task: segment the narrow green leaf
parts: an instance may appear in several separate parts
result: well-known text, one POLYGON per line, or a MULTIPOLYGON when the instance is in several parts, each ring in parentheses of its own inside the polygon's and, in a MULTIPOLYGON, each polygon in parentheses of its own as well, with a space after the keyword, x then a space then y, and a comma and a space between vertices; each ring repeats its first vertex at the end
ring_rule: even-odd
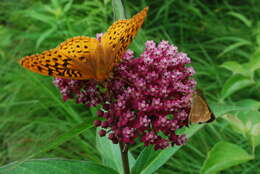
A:
POLYGON ((51 4, 52 4, 55 9, 56 7, 56 9, 60 7, 60 3, 59 0, 51 0, 51 4))
POLYGON ((259 51, 255 53, 250 57, 249 66, 249 70, 253 72, 254 71, 260 68, 260 51, 259 51))
POLYGON ((226 142, 223 141, 216 144, 215 145, 208 153, 208 157, 207 158, 204 162, 203 166, 202 166, 200 174, 211 174, 216 173, 228 168, 248 161, 253 159, 253 156, 249 155, 246 151, 241 148, 240 146, 226 142))
POLYGON ((132 170, 132 174, 138 174, 142 172, 143 171, 144 173, 144 170, 147 165, 148 164, 161 152, 159 151, 154 151, 153 147, 149 146, 150 147, 145 148, 138 157, 137 161, 135 165, 132 170))
POLYGON ((195 7, 191 5, 190 5, 186 8, 189 10, 195 15, 201 18, 203 17, 203 16, 200 9, 195 7))
POLYGON ((117 172, 112 169, 92 162, 82 161, 71 160, 57 159, 41 159, 37 160, 32 160, 21 163, 17 162, 12 163, 8 165, 4 166, 0 168, 0 174, 117 174, 117 172))
POLYGON ((36 49, 38 49, 40 47, 41 43, 51 35, 53 34, 51 33, 53 33, 58 29, 56 28, 58 27, 54 26, 52 28, 42 33, 38 39, 36 43, 36 47, 35 45, 36 49))
POLYGON ((223 50, 218 56, 219 57, 223 56, 223 55, 236 49, 243 46, 247 45, 251 45, 252 43, 248 41, 240 41, 242 42, 237 42, 233 44, 230 45, 223 50))
POLYGON ((121 0, 112 0, 114 15, 114 20, 124 19, 126 18, 125 15, 124 8, 121 0))
POLYGON ((245 72, 245 71, 242 65, 235 61, 227 61, 225 62, 221 65, 220 66, 234 73, 235 74, 244 74, 245 72))
POLYGON ((248 27, 251 27, 252 25, 252 21, 251 21, 245 17, 245 16, 240 13, 233 12, 229 12, 228 15, 232 16, 238 19, 242 22, 248 27))
MULTIPOLYGON (((97 132, 96 141, 96 143, 98 151, 99 151, 101 156, 102 156, 103 163, 104 165, 112 168, 119 172, 121 174, 123 174, 123 168, 122 164, 120 148, 118 144, 114 144, 109 140, 107 136, 101 138, 97 132)), ((130 169, 132 168, 135 162, 135 160, 131 153, 129 151, 128 156, 130 169)), ((99 130, 98 128, 97 131, 99 130)))
POLYGON ((230 77, 225 83, 222 89, 221 94, 222 95, 221 98, 223 100, 227 97, 231 95, 239 90, 240 90, 249 86, 253 85, 254 83, 253 81, 241 75, 234 75, 230 77))
POLYGON ((232 41, 235 42, 248 42, 248 40, 238 37, 232 36, 221 36, 223 37, 218 37, 211 40, 206 43, 210 43, 213 44, 211 43, 224 42, 232 41))
POLYGON ((89 119, 85 122, 81 124, 80 124, 73 128, 69 131, 60 136, 55 140, 49 144, 47 146, 46 143, 43 147, 39 147, 39 150, 31 155, 29 158, 31 158, 40 154, 48 151, 55 148, 69 140, 82 133, 88 129, 92 128, 93 126, 93 120, 96 118, 93 118, 89 119))
POLYGON ((73 0, 69 0, 68 2, 64 7, 64 11, 65 13, 70 10, 71 6, 72 6, 73 0))
POLYGON ((56 24, 54 18, 51 17, 35 11, 31 11, 29 10, 25 12, 25 15, 29 17, 29 18, 33 18, 37 20, 50 25, 50 26, 54 26, 56 24))

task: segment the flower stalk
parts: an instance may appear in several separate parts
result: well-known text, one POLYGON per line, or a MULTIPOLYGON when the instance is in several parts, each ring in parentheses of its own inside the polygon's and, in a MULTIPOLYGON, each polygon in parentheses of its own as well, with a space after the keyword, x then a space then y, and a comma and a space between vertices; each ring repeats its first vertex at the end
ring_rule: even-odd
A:
MULTIPOLYGON (((128 149, 127 144, 123 143, 124 142, 119 142, 120 149, 121 153, 121 157, 124 171, 124 174, 130 174, 130 171, 128 157, 128 149)), ((125 19, 125 14, 123 5, 121 0, 113 0, 112 2, 113 7, 114 15, 115 20, 124 19, 125 19)))
POLYGON ((130 171, 128 157, 128 149, 127 144, 126 144, 122 142, 119 143, 121 153, 121 157, 124 171, 124 174, 130 174, 130 171))

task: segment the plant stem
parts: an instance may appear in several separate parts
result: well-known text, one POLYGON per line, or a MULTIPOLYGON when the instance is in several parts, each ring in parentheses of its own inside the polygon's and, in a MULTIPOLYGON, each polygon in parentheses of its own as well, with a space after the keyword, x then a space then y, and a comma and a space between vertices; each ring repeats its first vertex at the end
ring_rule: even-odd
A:
POLYGON ((125 14, 123 4, 121 0, 113 0, 112 2, 113 10, 115 18, 115 20, 124 19, 125 19, 125 14))
POLYGON ((130 171, 128 157, 128 149, 127 145, 121 142, 119 144, 121 153, 121 157, 124 170, 124 174, 130 174, 130 171))
MULTIPOLYGON (((128 148, 126 144, 121 142, 119 144, 121 153, 122 165, 123 163, 124 174, 130 174, 130 171, 128 157, 128 148)), ((115 21, 121 19, 125 19, 125 14, 123 4, 121 0, 112 0, 112 3, 115 21)))

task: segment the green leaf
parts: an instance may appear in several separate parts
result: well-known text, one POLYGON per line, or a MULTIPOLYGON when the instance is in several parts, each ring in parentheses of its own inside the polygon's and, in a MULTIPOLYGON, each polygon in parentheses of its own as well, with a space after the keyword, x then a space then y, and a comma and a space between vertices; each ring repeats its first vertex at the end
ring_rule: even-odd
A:
POLYGON ((215 104, 208 103, 210 104, 210 108, 211 108, 215 115, 215 116, 219 117, 217 116, 221 116, 225 114, 229 113, 233 111, 239 111, 239 112, 244 110, 246 108, 239 106, 236 105, 232 104, 234 105, 221 104, 213 103, 215 104))
POLYGON ((228 61, 226 62, 221 65, 220 66, 234 73, 235 74, 245 74, 245 71, 242 65, 235 61, 228 61))
MULTIPOLYGON (((122 164, 120 148, 118 144, 114 144, 109 140, 107 136, 101 138, 97 132, 96 141, 96 145, 99 152, 102 157, 103 163, 104 165, 110 167, 114 169, 120 173, 123 174, 123 168, 122 164)), ((129 163, 130 170, 132 168, 135 162, 135 160, 131 153, 129 151, 128 155, 129 163)), ((97 129, 97 131, 99 130, 101 129, 97 129)))
POLYGON ((258 123, 254 125, 251 131, 251 133, 253 136, 257 136, 260 135, 260 123, 258 123))
POLYGON ((248 110, 244 109, 237 113, 238 118, 246 124, 249 120, 250 121, 254 124, 256 124, 260 122, 260 112, 258 111, 252 110, 248 110))
POLYGON ((57 159, 41 159, 37 160, 32 160, 20 163, 18 162, 12 163, 8 165, 4 166, 0 168, 0 174, 117 174, 117 172, 112 169, 105 167, 101 165, 90 162, 84 161, 69 160, 57 159))
POLYGON ((244 23, 247 27, 251 27, 252 25, 252 21, 251 21, 245 17, 245 16, 240 13, 233 12, 229 12, 228 15, 232 16, 238 19, 244 23))
POLYGON ((258 111, 260 108, 260 101, 259 101, 252 99, 248 98, 250 99, 242 99, 237 102, 236 101, 236 105, 240 106, 244 108, 244 110, 251 110, 258 111))
POLYGON ((137 161, 135 165, 132 170, 132 174, 137 174, 141 173, 145 169, 145 167, 149 165, 149 164, 153 159, 154 158, 159 154, 159 151, 154 151, 153 147, 152 146, 148 146, 150 147, 147 147, 142 151, 138 157, 137 161))
POLYGON ((239 74, 235 75, 234 75, 229 78, 225 83, 222 89, 221 94, 222 95, 221 98, 223 100, 227 97, 231 95, 239 90, 240 90, 249 86, 253 85, 254 83, 253 81, 241 75, 237 75, 239 74))
POLYGON ((248 42, 248 40, 238 37, 232 36, 224 36, 220 37, 217 37, 207 42, 209 43, 224 42, 232 41, 235 42, 248 42))
POLYGON ((65 13, 70 10, 71 6, 72 6, 73 0, 69 0, 68 2, 64 7, 64 11, 65 13))
POLYGON ((260 145, 260 135, 253 136, 253 134, 251 137, 252 145, 254 148, 259 145, 260 145))
MULTIPOLYGON (((175 147, 170 147, 166 149, 162 150, 155 151, 152 147, 148 147, 143 150, 139 156, 133 168, 132 169, 132 174, 149 174, 153 173, 159 168, 167 162, 169 158, 179 150, 182 146, 173 146, 175 147)), ((184 131, 184 135, 185 134, 189 137, 190 137, 195 134, 198 130, 202 128, 205 125, 192 125, 192 126, 184 131)))
POLYGON ((50 36, 53 34, 51 33, 54 33, 57 29, 57 27, 55 26, 51 26, 53 27, 48 30, 42 33, 38 39, 37 38, 36 46, 35 46, 37 50, 39 48, 42 42, 50 36))
POLYGON ((127 18, 125 16, 125 13, 123 5, 121 1, 122 0, 112 0, 113 12, 114 12, 115 20, 123 19, 127 18))
POLYGON ((239 133, 245 135, 245 125, 241 120, 236 117, 237 116, 232 115, 228 114, 230 115, 224 115, 223 118, 227 120, 231 125, 234 130, 239 133))
POLYGON ((200 174, 211 174, 216 173, 225 169, 235 166, 253 159, 253 156, 248 154, 244 149, 237 145, 222 141, 222 142, 217 143, 208 153, 207 159, 204 162, 203 166, 202 166, 200 174))
POLYGON ((252 144, 254 147, 255 149, 255 147, 260 145, 260 135, 256 136, 252 136, 252 143, 254 144, 252 144))
POLYGON ((186 7, 188 8, 187 9, 191 11, 191 13, 192 13, 197 16, 201 18, 203 17, 203 16, 200 9, 193 6, 194 5, 190 5, 186 7))
POLYGON ((237 42, 226 47, 218 56, 219 57, 220 57, 229 52, 233 51, 233 50, 246 45, 250 45, 253 44, 249 41, 239 41, 241 42, 237 42))
POLYGON ((255 147, 259 145, 260 145, 260 123, 255 124, 252 128, 250 134, 251 132, 251 137, 252 145, 255 147))
POLYGON ((39 12, 35 11, 33 11, 29 10, 25 12, 25 15, 29 17, 30 18, 32 18, 42 22, 51 25, 49 26, 54 26, 56 24, 56 20, 55 22, 54 18, 51 17, 43 14, 39 12))
POLYGON ((260 51, 257 51, 257 52, 253 54, 250 58, 249 65, 249 70, 253 72, 254 71, 260 68, 260 51))
POLYGON ((55 140, 54 141, 47 145, 46 144, 42 147, 41 148, 40 146, 38 151, 34 153, 29 157, 27 158, 31 158, 40 154, 48 151, 55 148, 69 140, 80 134, 89 129, 93 127, 93 120, 95 120, 95 118, 90 118, 92 119, 89 119, 85 122, 81 124, 80 124, 73 128, 69 131, 60 136, 55 140))

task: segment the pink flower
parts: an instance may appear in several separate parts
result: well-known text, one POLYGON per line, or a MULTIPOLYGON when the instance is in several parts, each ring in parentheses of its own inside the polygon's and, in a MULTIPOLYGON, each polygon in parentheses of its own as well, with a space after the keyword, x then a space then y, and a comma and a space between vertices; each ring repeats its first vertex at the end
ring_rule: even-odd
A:
POLYGON ((85 104, 87 106, 96 106, 100 104, 103 106, 97 114, 105 120, 103 121, 95 121, 95 126, 101 126, 100 136, 104 136, 109 131, 108 138, 115 143, 122 142, 132 144, 137 140, 138 136, 145 146, 154 145, 154 149, 163 149, 171 145, 182 145, 186 140, 185 135, 177 135, 176 130, 188 125, 188 117, 190 109, 192 93, 196 83, 192 76, 195 72, 191 66, 187 67, 190 62, 190 58, 184 53, 178 52, 177 47, 169 44, 168 41, 161 41, 157 47, 154 41, 147 41, 145 50, 139 58, 134 58, 133 50, 126 51, 122 61, 118 66, 114 68, 113 77, 105 81, 107 89, 105 92, 100 90, 97 86, 97 82, 93 80, 75 80, 55 79, 54 83, 60 90, 65 100, 72 98, 76 98, 77 102, 85 104))

